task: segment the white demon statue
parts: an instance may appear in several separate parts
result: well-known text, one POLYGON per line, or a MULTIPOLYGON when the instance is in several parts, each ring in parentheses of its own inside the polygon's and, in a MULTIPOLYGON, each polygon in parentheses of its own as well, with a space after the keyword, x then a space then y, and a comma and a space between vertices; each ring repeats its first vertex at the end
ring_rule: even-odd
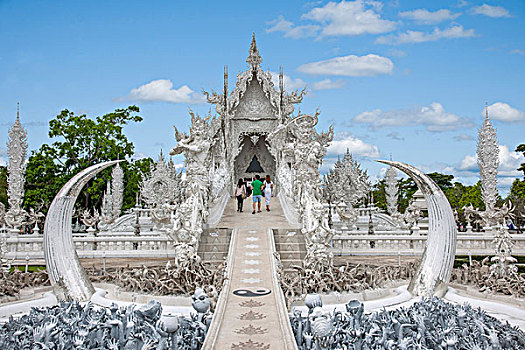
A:
POLYGON ((184 153, 185 159, 186 176, 185 183, 185 198, 175 214, 174 223, 169 233, 175 242, 175 248, 178 261, 183 262, 183 261, 195 259, 198 246, 198 242, 203 229, 203 225, 208 216, 209 175, 210 159, 209 155, 212 142, 211 131, 209 123, 210 116, 203 118, 196 116, 190 109, 190 113, 192 120, 192 125, 190 129, 190 135, 179 132, 175 127, 175 136, 178 143, 170 152, 170 155, 174 155, 184 153))

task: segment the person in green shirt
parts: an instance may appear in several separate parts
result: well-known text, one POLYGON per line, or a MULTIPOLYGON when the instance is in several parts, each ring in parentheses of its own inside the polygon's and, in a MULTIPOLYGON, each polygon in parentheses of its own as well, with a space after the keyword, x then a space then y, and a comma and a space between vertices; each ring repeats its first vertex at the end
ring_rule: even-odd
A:
POLYGON ((258 203, 258 211, 260 214, 261 210, 262 193, 261 190, 263 184, 260 180, 260 176, 256 174, 254 182, 253 180, 251 184, 252 189, 253 205, 253 210, 252 214, 256 214, 256 203, 258 203))

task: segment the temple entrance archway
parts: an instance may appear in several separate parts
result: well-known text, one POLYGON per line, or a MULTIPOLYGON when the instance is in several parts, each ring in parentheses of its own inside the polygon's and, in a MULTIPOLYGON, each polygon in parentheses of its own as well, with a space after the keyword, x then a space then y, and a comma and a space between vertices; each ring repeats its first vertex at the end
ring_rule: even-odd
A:
POLYGON ((276 163, 274 158, 269 151, 267 147, 264 135, 259 135, 255 138, 253 136, 244 136, 241 145, 241 150, 234 163, 234 179, 236 183, 239 178, 245 179, 250 178, 258 174, 263 178, 268 173, 273 179, 276 173, 276 163))

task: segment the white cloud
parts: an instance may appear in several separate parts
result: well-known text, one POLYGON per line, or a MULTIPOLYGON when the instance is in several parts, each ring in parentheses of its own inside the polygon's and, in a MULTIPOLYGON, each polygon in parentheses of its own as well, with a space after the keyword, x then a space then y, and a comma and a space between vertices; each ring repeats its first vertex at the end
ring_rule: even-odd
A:
POLYGON ((336 80, 327 79, 315 82, 312 85, 312 89, 315 90, 320 90, 337 89, 345 87, 346 81, 340 79, 336 80))
MULTIPOLYGON (((306 87, 307 83, 301 79, 300 78, 294 79, 287 75, 284 75, 283 78, 284 88, 287 90, 293 90, 302 89, 306 87)), ((279 73, 275 72, 270 72, 272 77, 272 81, 274 84, 274 86, 278 88, 279 84, 279 73)))
POLYGON ((462 25, 456 25, 443 30, 436 28, 430 33, 427 33, 419 31, 409 31, 395 35, 382 36, 376 39, 375 43, 382 44, 395 44, 418 43, 433 41, 436 41, 442 39, 467 38, 475 36, 475 31, 472 29, 465 30, 462 25))
POLYGON ((360 139, 347 133, 342 132, 336 134, 333 140, 327 150, 327 155, 341 155, 345 153, 348 149, 353 155, 362 157, 377 158, 380 154, 379 149, 377 146, 366 143, 360 139))
POLYGON ((284 18, 281 14, 277 19, 267 22, 268 25, 271 25, 271 27, 266 29, 266 33, 278 31, 281 32, 287 32, 292 29, 293 25, 293 23, 284 19, 284 18))
POLYGON ((300 66, 297 70, 304 73, 313 74, 344 76, 375 76, 383 74, 391 74, 394 66, 393 62, 388 58, 372 54, 364 56, 349 55, 316 62, 308 63, 300 66))
POLYGON ((139 160, 144 159, 150 157, 146 154, 141 152, 135 152, 132 157, 133 160, 139 160))
MULTIPOLYGON (((514 108, 507 104, 502 102, 497 102, 487 107, 490 119, 498 120, 504 122, 525 122, 525 112, 519 110, 514 108)), ((483 110, 482 115, 486 114, 483 110)))
POLYGON ((468 5, 468 2, 464 0, 459 0, 457 6, 458 7, 460 8, 468 5))
POLYGON ((323 6, 313 8, 308 12, 301 16, 301 20, 309 20, 315 23, 297 25, 287 20, 281 15, 275 19, 266 23, 270 26, 265 32, 283 32, 285 37, 296 39, 308 37, 343 36, 353 36, 365 34, 379 34, 389 32, 395 29, 396 23, 392 21, 382 19, 380 13, 382 8, 382 4, 378 2, 365 0, 345 1, 337 2, 330 2, 323 6))
POLYGON ((295 39, 309 37, 313 37, 317 36, 317 34, 320 28, 320 26, 316 25, 302 25, 304 26, 299 26, 292 28, 292 29, 285 33, 285 37, 295 39))
POLYGON ((476 6, 471 9, 471 13, 479 15, 483 15, 488 16, 493 18, 510 17, 512 17, 511 16, 508 10, 503 7, 499 6, 493 6, 485 4, 484 4, 480 6, 476 6))
POLYGON ((132 89, 128 97, 129 99, 138 101, 147 102, 163 101, 165 102, 178 103, 199 104, 205 102, 205 98, 199 94, 196 93, 186 85, 184 85, 177 89, 173 89, 173 84, 170 80, 163 79, 159 80, 154 80, 135 89, 132 89))
MULTIPOLYGON (((337 80, 325 79, 320 81, 314 82, 310 85, 313 90, 317 90, 338 89, 344 87, 346 81, 339 79, 337 80)), ((294 79, 289 76, 285 74, 283 77, 284 88, 287 90, 292 90, 303 89, 310 84, 299 78, 294 79)), ((276 87, 278 87, 279 81, 279 74, 275 72, 270 72, 272 77, 272 81, 276 87)))
POLYGON ((338 36, 342 35, 351 36, 366 34, 378 34, 391 31, 395 28, 396 23, 391 21, 382 19, 379 13, 382 7, 381 3, 373 1, 355 0, 357 1, 343 1, 338 3, 334 2, 330 2, 321 7, 314 8, 302 16, 302 19, 316 21, 323 26, 319 37, 328 36, 338 36))
POLYGON ((393 131, 388 134, 385 136, 392 138, 392 139, 401 141, 405 140, 405 138, 401 136, 398 132, 394 131, 393 131))
POLYGON ((394 57, 399 57, 401 58, 407 56, 407 53, 405 51, 401 50, 394 49, 390 49, 389 51, 388 49, 388 54, 394 57))
POLYGON ((415 9, 417 10, 401 12, 400 11, 399 16, 401 17, 413 20, 421 24, 436 24, 448 20, 454 20, 462 14, 460 13, 453 13, 447 9, 441 9, 433 12, 425 9, 415 9))
POLYGON ((463 133, 462 134, 454 136, 453 139, 456 141, 468 141, 475 140, 473 139, 475 138, 470 135, 463 133))
POLYGON ((515 49, 513 51, 512 49, 509 53, 513 54, 517 54, 525 56, 525 50, 515 49))
POLYGON ((292 22, 285 20, 281 14, 277 19, 266 23, 272 26, 265 31, 268 32, 281 32, 285 33, 284 37, 296 39, 307 37, 315 37, 319 31, 321 27, 317 25, 307 25, 295 26, 292 22))
MULTIPOLYGON (((517 170, 520 166, 525 160, 522 154, 517 152, 511 151, 509 149, 506 145, 499 145, 499 160, 498 175, 502 177, 519 177, 522 173, 517 170)), ((474 172, 478 172, 479 170, 477 163, 477 154, 473 155, 466 155, 459 165, 457 169, 461 171, 474 172)))
POLYGON ((418 107, 411 110, 401 109, 397 110, 385 111, 379 109, 364 112, 354 117, 353 121, 359 123, 368 124, 373 129, 384 127, 403 126, 424 126, 429 131, 445 131, 458 129, 468 127, 472 127, 473 123, 468 119, 460 117, 452 113, 446 112, 440 103, 434 102, 427 107, 418 107))
POLYGON ((319 31, 322 28, 318 25, 305 25, 295 26, 292 22, 285 20, 281 14, 277 19, 266 23, 271 26, 265 32, 283 32, 285 37, 290 38, 296 39, 308 37, 313 37, 317 36, 319 31))

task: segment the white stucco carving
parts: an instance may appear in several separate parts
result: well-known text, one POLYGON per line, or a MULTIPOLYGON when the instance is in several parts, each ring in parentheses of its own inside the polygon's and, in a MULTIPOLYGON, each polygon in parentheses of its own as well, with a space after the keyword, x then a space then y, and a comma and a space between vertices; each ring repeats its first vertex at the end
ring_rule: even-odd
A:
POLYGON ((486 207, 485 210, 486 212, 484 226, 492 226, 498 224, 490 217, 492 217, 491 213, 495 210, 498 192, 497 191, 497 179, 496 179, 499 163, 499 149, 496 136, 496 131, 492 126, 488 114, 488 108, 485 114, 485 119, 483 125, 479 131, 477 147, 477 160, 481 179, 482 197, 486 207))
POLYGON ((9 228, 18 229, 25 224, 27 215, 26 211, 22 208, 22 202, 24 191, 26 162, 27 152, 27 131, 22 127, 19 115, 19 111, 17 111, 17 117, 15 122, 8 132, 7 153, 8 153, 7 178, 8 186, 7 193, 9 206, 4 219, 9 228))

